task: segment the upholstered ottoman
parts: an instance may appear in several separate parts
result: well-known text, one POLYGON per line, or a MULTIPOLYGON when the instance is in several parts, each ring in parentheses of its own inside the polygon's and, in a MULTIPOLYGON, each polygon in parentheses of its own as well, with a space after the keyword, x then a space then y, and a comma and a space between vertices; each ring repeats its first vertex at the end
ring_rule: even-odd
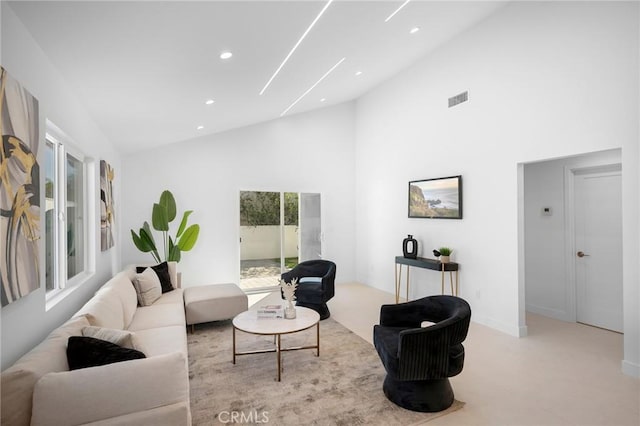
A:
POLYGON ((248 309, 248 299, 246 294, 235 284, 217 284, 204 286, 186 287, 184 290, 184 298, 186 318, 186 324, 191 326, 191 332, 194 332, 194 325, 201 323, 220 320, 232 319, 238 314, 248 309))

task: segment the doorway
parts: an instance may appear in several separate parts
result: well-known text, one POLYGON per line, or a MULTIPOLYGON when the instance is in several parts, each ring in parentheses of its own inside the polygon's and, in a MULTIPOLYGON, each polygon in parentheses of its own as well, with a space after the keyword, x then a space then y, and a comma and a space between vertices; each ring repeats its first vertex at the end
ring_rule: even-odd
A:
POLYGON ((622 328, 622 285, 621 166, 621 150, 613 150, 527 164, 522 164, 521 207, 521 262, 523 282, 522 292, 525 309, 521 310, 520 325, 526 330, 525 311, 569 322, 579 322, 620 332, 622 328))
POLYGON ((301 261, 322 258, 321 233, 321 211, 320 194, 310 193, 259 191, 240 191, 240 288, 249 293, 257 293, 273 291, 278 285, 281 274, 291 269, 301 261))

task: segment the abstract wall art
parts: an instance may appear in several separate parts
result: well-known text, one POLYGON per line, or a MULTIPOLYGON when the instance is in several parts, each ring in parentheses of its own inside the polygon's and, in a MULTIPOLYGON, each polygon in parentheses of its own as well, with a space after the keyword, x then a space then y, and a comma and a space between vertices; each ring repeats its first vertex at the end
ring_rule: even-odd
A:
POLYGON ((39 118, 38 101, 0 66, 0 133, 2 137, 2 145, 0 161, 0 257, 1 305, 5 306, 40 288, 39 255, 40 223, 40 182, 37 158, 39 139, 39 118))
POLYGON ((100 160, 100 197, 101 219, 101 250, 105 251, 109 249, 114 245, 113 228, 115 219, 114 214, 113 189, 114 170, 105 160, 100 160))

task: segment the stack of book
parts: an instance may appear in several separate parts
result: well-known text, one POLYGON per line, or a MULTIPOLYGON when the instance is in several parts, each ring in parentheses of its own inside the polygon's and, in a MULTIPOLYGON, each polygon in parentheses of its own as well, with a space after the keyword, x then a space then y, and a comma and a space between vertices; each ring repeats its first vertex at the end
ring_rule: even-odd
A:
POLYGON ((257 318, 284 318, 284 309, 282 305, 263 305, 265 306, 260 306, 257 312, 257 318))

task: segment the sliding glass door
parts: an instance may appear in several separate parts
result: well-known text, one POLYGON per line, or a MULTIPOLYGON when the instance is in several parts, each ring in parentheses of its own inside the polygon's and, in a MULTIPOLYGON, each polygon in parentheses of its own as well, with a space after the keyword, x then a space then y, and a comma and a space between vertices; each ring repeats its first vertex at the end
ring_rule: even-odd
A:
POLYGON ((320 194, 304 194, 287 192, 240 191, 240 287, 247 292, 272 291, 278 284, 281 273, 290 269, 300 261, 321 257, 320 206, 320 194))
POLYGON ((321 240, 322 238, 320 213, 321 209, 321 203, 320 194, 314 193, 301 193, 299 197, 300 212, 299 216, 300 228, 300 238, 299 253, 300 261, 320 259, 322 254, 322 249, 321 240))

